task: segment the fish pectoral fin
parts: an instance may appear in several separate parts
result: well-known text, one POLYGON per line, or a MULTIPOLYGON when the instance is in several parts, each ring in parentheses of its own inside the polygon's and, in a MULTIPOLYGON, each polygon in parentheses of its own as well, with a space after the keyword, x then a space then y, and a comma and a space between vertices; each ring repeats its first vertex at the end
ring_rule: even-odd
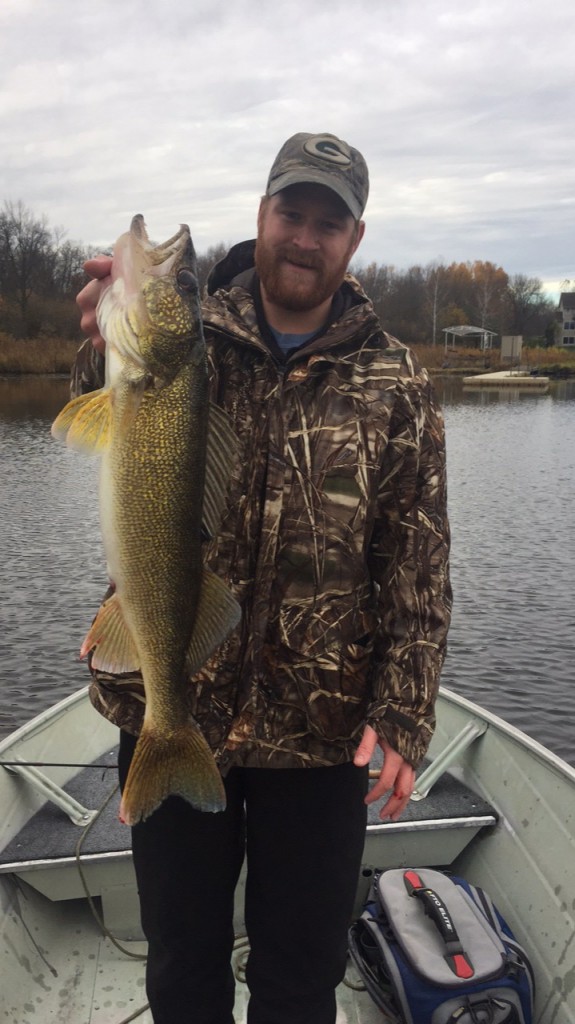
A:
POLYGON ((228 416, 223 410, 213 404, 209 405, 209 414, 203 511, 203 522, 209 536, 213 536, 217 533, 225 503, 230 476, 239 451, 239 444, 228 416))
POLYGON ((103 602, 81 647, 80 655, 82 659, 92 652, 91 666, 96 669, 114 674, 120 674, 138 671, 140 667, 140 659, 125 621, 117 594, 113 593, 110 598, 103 602))
POLYGON ((204 568, 202 578, 202 584, 195 622, 186 660, 186 670, 191 675, 195 674, 233 630, 240 620, 241 609, 234 596, 222 581, 208 569, 204 568))
POLYGON ((52 426, 52 435, 56 438, 65 441, 69 447, 87 454, 98 454, 108 446, 110 440, 112 419, 111 395, 109 389, 102 389, 85 395, 78 396, 67 404, 57 417, 52 426))
POLYGON ((218 812, 225 809, 226 801, 224 786, 211 749, 195 722, 191 720, 166 735, 156 733, 152 725, 144 725, 136 746, 123 792, 119 817, 126 823, 132 825, 147 818, 169 795, 179 795, 200 811, 218 812))

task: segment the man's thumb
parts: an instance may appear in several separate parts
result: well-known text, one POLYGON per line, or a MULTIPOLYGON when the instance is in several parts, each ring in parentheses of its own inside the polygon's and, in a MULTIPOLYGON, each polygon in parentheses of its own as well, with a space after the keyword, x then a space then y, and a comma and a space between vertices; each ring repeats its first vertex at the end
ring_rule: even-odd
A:
POLYGON ((354 757, 354 764, 360 767, 365 766, 371 759, 377 744, 377 734, 373 728, 366 726, 360 743, 354 757))

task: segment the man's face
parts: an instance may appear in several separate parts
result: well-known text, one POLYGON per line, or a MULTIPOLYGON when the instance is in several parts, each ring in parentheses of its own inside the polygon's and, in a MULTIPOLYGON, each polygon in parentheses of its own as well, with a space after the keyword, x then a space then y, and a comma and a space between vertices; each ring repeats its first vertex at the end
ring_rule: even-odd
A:
POLYGON ((255 263, 265 296, 276 305, 292 311, 310 311, 332 296, 341 283, 349 262, 363 235, 364 226, 362 222, 357 224, 343 201, 329 189, 321 185, 304 184, 291 186, 274 196, 263 198, 259 211, 255 263))

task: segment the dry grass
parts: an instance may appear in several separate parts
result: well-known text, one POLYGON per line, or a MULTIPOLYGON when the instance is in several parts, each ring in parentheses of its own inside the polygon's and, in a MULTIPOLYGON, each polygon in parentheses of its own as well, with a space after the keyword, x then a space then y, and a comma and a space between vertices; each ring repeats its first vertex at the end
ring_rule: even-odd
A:
POLYGON ((484 369, 496 370, 500 368, 499 350, 482 351, 471 348, 464 348, 450 349, 446 352, 443 345, 432 346, 414 345, 412 347, 422 365, 431 370, 441 370, 455 373, 473 370, 478 371, 484 369))
MULTIPOLYGON (((0 374, 25 374, 68 373, 75 357, 80 342, 50 337, 42 337, 32 340, 15 339, 0 331, 0 374)), ((420 362, 429 369, 449 373, 459 373, 471 370, 491 369, 496 370, 500 368, 499 350, 495 349, 484 352, 474 349, 457 348, 446 353, 443 346, 416 346, 414 348, 420 362)), ((522 365, 557 372, 569 370, 575 373, 575 351, 558 348, 523 348, 522 365)))
POLYGON ((523 349, 522 362, 530 366, 535 366, 545 369, 566 369, 575 371, 575 350, 555 347, 549 348, 523 349))
POLYGON ((34 374, 69 373, 79 345, 77 341, 66 340, 50 337, 27 340, 15 339, 8 335, 0 332, 0 373, 7 374, 34 374))
MULTIPOLYGON (((499 349, 493 349, 483 352, 477 349, 469 349, 459 348, 445 352, 443 346, 418 346, 413 347, 422 365, 431 370, 457 374, 471 371, 479 371, 483 369, 495 371, 506 368, 509 364, 501 363, 499 349)), ((563 370, 575 373, 575 351, 561 348, 531 348, 523 347, 521 365, 527 368, 559 373, 563 370)))

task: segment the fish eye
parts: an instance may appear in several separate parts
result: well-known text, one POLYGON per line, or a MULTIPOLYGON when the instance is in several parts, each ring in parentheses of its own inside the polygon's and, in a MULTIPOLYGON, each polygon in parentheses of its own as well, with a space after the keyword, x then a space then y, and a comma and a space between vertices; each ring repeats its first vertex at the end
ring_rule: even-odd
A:
POLYGON ((198 289, 198 281, 195 275, 191 269, 187 267, 181 267, 177 274, 177 281, 178 285, 182 290, 190 292, 196 292, 198 289))

